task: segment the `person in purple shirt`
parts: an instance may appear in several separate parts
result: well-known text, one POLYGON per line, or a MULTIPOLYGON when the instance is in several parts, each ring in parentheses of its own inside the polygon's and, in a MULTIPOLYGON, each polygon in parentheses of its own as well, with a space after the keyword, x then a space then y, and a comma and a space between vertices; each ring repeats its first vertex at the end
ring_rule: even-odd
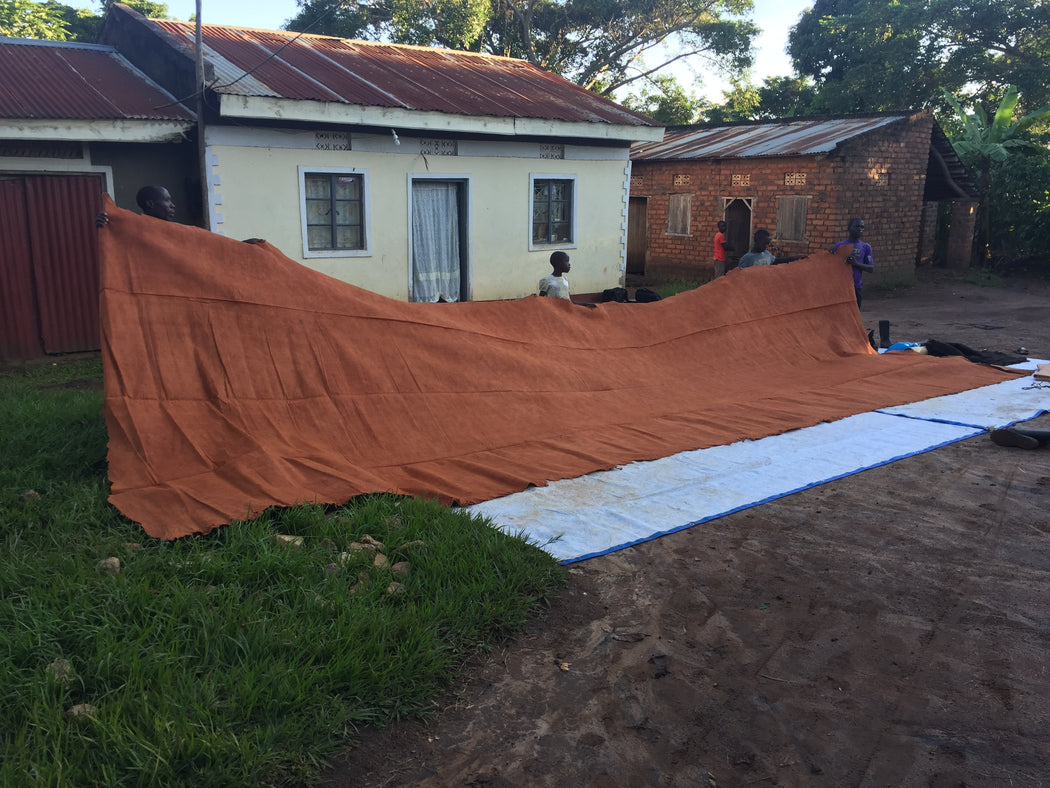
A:
POLYGON ((849 244, 853 246, 851 253, 845 258, 846 264, 852 266, 853 277, 857 303, 859 309, 862 301, 862 277, 864 272, 872 272, 874 265, 872 247, 862 239, 865 229, 865 222, 859 218, 850 218, 848 225, 849 238, 833 245, 829 251, 835 252, 839 247, 849 244))

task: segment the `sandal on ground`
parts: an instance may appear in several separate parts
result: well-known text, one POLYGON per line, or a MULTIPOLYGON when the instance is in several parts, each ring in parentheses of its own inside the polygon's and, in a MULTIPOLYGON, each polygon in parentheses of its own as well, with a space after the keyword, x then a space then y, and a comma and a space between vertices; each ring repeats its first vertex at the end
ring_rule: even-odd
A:
POLYGON ((991 439, 996 445, 1008 447, 1014 447, 1028 449, 1034 449, 1039 447, 1040 443, 1038 439, 1034 437, 1010 428, 1004 428, 1000 429, 994 429, 989 432, 991 439))

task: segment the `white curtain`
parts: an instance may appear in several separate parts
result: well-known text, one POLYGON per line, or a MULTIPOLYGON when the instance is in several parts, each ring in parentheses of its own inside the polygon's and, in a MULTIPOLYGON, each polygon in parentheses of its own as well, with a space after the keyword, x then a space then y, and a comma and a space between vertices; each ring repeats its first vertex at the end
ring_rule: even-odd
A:
POLYGON ((412 302, 435 302, 441 299, 451 302, 458 301, 460 292, 460 256, 458 202, 458 187, 457 183, 434 181, 418 181, 413 183, 412 248, 412 302))

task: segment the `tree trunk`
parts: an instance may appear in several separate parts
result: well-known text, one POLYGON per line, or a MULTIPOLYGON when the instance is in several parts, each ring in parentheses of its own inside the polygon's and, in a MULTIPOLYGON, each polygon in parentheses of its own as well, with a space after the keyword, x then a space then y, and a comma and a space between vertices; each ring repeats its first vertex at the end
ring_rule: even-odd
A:
POLYGON ((989 244, 990 236, 990 214, 987 203, 990 192, 990 159, 985 159, 981 165, 978 188, 980 196, 980 201, 978 205, 977 230, 974 240, 974 261, 978 266, 987 267, 991 259, 989 244))

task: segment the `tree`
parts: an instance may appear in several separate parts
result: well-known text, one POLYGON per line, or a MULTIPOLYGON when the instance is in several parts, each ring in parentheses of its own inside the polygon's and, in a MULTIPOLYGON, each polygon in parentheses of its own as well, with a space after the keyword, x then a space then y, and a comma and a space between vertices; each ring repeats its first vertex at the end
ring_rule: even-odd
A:
POLYGON ((0 36, 19 38, 29 38, 45 40, 64 41, 70 37, 70 32, 62 12, 65 7, 55 3, 41 3, 30 0, 0 0, 0 36))
POLYGON ((1043 143, 1026 155, 1012 155, 1001 162, 991 162, 990 190, 987 196, 989 211, 988 241, 991 252, 1000 259, 1021 260, 1039 265, 1045 273, 1050 273, 1050 257, 1046 250, 1046 240, 1050 235, 1050 151, 1043 143))
MULTIPOLYGON (((102 15, 98 15, 89 10, 71 7, 52 0, 37 3, 33 0, 0 0, 0 36, 27 38, 42 40, 94 42, 101 26, 103 16, 115 0, 101 0, 102 15)), ((143 0, 124 0, 126 4, 147 16, 158 18, 169 18, 166 4, 143 0)))
POLYGON ((788 50, 797 73, 811 78, 817 87, 812 109, 824 113, 861 112, 922 106, 937 75, 938 52, 918 22, 923 0, 816 0, 813 8, 805 12, 790 32, 788 50))
POLYGON ((728 91, 723 91, 723 104, 708 107, 703 114, 705 122, 713 123, 724 123, 743 120, 750 120, 754 118, 760 102, 758 90, 750 81, 749 75, 745 73, 742 77, 729 80, 732 88, 728 91))
POLYGON ((778 119, 813 114, 812 106, 815 96, 815 90, 812 82, 807 79, 798 77, 775 76, 766 78, 757 90, 758 102, 752 112, 753 119, 778 119))
POLYGON ((635 82, 653 78, 672 63, 692 59, 704 60, 709 66, 726 73, 747 69, 753 60, 749 49, 758 29, 743 17, 752 9, 752 0, 359 0, 341 3, 337 0, 298 0, 302 12, 287 24, 289 30, 317 32, 339 36, 462 49, 525 59, 604 95, 635 82))
POLYGON ((943 106, 941 88, 979 98, 999 97, 1006 84, 1017 84, 1032 107, 1046 103, 1050 95, 1050 4, 1044 0, 817 0, 789 33, 789 51, 797 74, 813 79, 816 89, 814 110, 836 113, 943 106))
POLYGON ((797 77, 767 77, 759 87, 744 79, 731 80, 731 91, 723 92, 724 103, 704 110, 704 119, 709 122, 726 122, 738 120, 771 120, 813 114, 812 104, 815 93, 812 83, 808 79, 797 77))
POLYGON ((1006 91, 991 120, 983 107, 977 105, 972 113, 966 112, 956 97, 946 92, 944 97, 955 112, 954 122, 947 125, 953 147, 964 161, 975 169, 978 175, 978 188, 981 200, 978 211, 976 244, 978 253, 986 262, 990 256, 991 222, 992 209, 989 203, 993 192, 992 171, 995 164, 1001 165, 1013 156, 1026 153, 1044 152, 1025 136, 1035 123, 1050 116, 1050 104, 1015 121, 1013 117, 1015 109, 1019 102, 1019 91, 1011 85, 1006 91))
POLYGON ((704 100, 691 94, 672 76, 663 76, 657 75, 650 80, 650 89, 644 87, 640 96, 627 95, 621 103, 627 108, 645 115, 666 126, 694 124, 706 104, 704 100))

